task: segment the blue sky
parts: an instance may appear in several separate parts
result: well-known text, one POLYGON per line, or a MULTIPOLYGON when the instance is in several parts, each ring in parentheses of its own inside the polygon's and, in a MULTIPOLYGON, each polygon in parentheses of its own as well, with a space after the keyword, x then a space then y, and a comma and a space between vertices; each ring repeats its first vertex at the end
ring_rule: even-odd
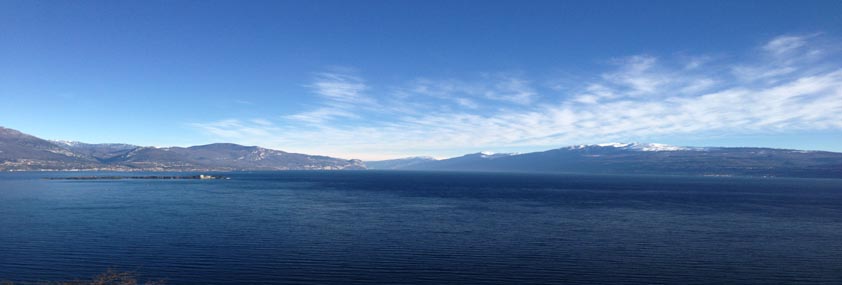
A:
POLYGON ((263 1, 0 1, 0 124, 45 138, 96 142, 120 142, 156 146, 183 146, 219 142, 232 142, 291 151, 351 158, 376 159, 420 155, 447 157, 476 151, 527 152, 577 144, 634 141, 703 146, 757 146, 842 151, 842 1, 829 1, 263 1))

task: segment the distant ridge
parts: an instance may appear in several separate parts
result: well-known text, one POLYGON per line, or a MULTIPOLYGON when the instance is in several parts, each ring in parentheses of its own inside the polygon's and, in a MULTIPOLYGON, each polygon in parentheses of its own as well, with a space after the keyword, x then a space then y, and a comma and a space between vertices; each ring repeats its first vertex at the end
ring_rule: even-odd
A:
POLYGON ((97 170, 120 171, 226 171, 249 170, 327 170, 366 169, 361 160, 348 160, 329 157, 286 152, 258 147, 224 143, 187 147, 168 147, 162 148, 137 146, 128 144, 91 144, 68 141, 48 141, 8 128, 0 127, 0 171, 56 171, 97 170))
POLYGON ((376 161, 366 161, 365 164, 368 169, 381 170, 387 170, 404 169, 412 166, 418 164, 420 164, 436 160, 435 158, 424 156, 420 156, 416 157, 410 157, 397 159, 376 161))
MULTIPOLYGON (((478 153, 440 160, 420 161, 416 163, 396 166, 393 170, 471 171, 532 172, 599 173, 608 174, 657 174, 680 175, 735 176, 840 178, 842 178, 842 153, 764 148, 740 147, 688 147, 651 143, 607 143, 603 144, 570 146, 546 151, 520 154, 498 154, 478 153)), ((382 162, 365 162, 371 164, 382 162)))
POLYGON ((545 151, 519 154, 480 152, 447 159, 438 160, 431 157, 413 157, 401 159, 363 162, 355 159, 348 160, 323 156, 292 153, 252 146, 223 143, 186 147, 145 147, 126 144, 91 144, 67 141, 48 141, 8 128, 0 127, 0 171, 67 171, 90 170, 125 171, 232 171, 255 170, 354 170, 369 169, 392 170, 460 171, 536 172, 573 173, 698 175, 728 176, 842 178, 842 153, 783 149, 744 147, 690 147, 651 143, 612 143, 569 146, 545 151))

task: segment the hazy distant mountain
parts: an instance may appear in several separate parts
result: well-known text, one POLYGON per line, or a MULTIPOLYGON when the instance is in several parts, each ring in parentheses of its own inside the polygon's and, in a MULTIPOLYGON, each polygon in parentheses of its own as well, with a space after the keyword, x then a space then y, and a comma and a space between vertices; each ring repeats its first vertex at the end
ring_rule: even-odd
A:
POLYGON ((474 154, 453 158, 416 164, 396 169, 411 170, 482 171, 555 172, 652 174, 701 175, 787 176, 796 177, 831 177, 842 178, 842 153, 762 148, 681 147, 658 144, 620 143, 572 146, 540 152, 511 155, 485 156, 481 154, 474 154))
POLYGON ((158 148, 150 147, 143 147, 135 149, 123 155, 110 159, 108 163, 115 163, 136 168, 170 170, 208 169, 215 170, 312 170, 366 169, 361 160, 346 160, 322 156, 317 156, 286 152, 258 147, 223 143, 183 148, 179 147, 158 148))
POLYGON ((474 153, 449 159, 430 161, 411 165, 400 169, 427 170, 487 170, 485 169, 478 168, 475 166, 486 165, 492 161, 503 158, 512 156, 517 154, 503 153, 479 152, 481 153, 474 153))
POLYGON ((513 154, 476 153, 448 159, 438 160, 427 157, 416 157, 403 159, 367 162, 285 152, 257 147, 223 143, 188 147, 142 147, 125 144, 91 144, 63 141, 48 141, 7 128, 0 127, 0 171, 21 170, 104 170, 127 171, 136 170, 159 171, 204 171, 271 170, 344 169, 377 169, 404 170, 469 171, 611 173, 642 174, 715 175, 817 177, 842 178, 842 153, 761 148, 683 147, 660 144, 623 143, 572 146, 540 152, 513 154))
POLYGON ((340 169, 366 169, 360 160, 350 160, 285 152, 257 147, 232 144, 214 144, 184 148, 178 147, 159 148, 151 147, 142 147, 125 144, 91 144, 67 141, 48 141, 7 128, 0 127, 0 171, 21 170, 103 170, 126 171, 136 170, 155 171, 220 171, 243 170, 294 170, 317 169, 333 170, 340 169))
POLYGON ((52 140, 51 142, 70 151, 75 153, 92 157, 103 160, 126 154, 127 153, 135 149, 139 148, 139 146, 127 144, 112 143, 94 144, 90 144, 81 142, 71 141, 52 140))
POLYGON ((365 164, 368 169, 379 170, 387 170, 402 169, 410 167, 417 164, 424 163, 437 160, 431 157, 407 157, 409 158, 394 159, 390 160, 372 161, 366 161, 365 164))

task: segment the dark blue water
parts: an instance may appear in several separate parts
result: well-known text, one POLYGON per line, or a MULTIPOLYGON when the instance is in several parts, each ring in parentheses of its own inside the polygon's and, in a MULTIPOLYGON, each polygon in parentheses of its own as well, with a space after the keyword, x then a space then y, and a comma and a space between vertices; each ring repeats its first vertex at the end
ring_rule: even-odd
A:
POLYGON ((32 281, 86 278, 111 268, 136 271, 144 277, 169 280, 170 284, 298 283, 305 284, 394 283, 461 284, 492 283, 528 284, 533 283, 661 283, 686 284, 753 283, 813 283, 842 284, 842 180, 495 174, 394 172, 278 172, 270 173, 230 173, 231 180, 200 180, 161 181, 147 180, 71 181, 42 180, 45 176, 80 175, 76 173, 0 173, 0 280, 32 281))

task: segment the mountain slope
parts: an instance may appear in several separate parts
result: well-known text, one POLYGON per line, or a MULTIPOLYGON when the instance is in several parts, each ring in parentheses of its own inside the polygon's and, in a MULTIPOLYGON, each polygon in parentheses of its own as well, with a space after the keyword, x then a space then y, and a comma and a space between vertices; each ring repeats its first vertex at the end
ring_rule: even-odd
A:
MULTIPOLYGON (((519 154, 476 153, 443 160, 421 157, 393 160, 366 162, 373 169, 454 171, 558 172, 641 174, 773 176, 842 178, 842 153, 763 148, 683 147, 658 144, 622 143, 611 143, 595 145, 579 145, 538 152, 519 154)), ((141 147, 123 144, 91 144, 61 141, 48 141, 11 129, 0 127, 0 171, 27 170, 101 170, 124 171, 198 171, 352 169, 365 169, 366 165, 362 161, 284 152, 258 147, 223 143, 188 147, 141 147)))
POLYGON ((842 153, 761 148, 710 148, 678 147, 656 144, 631 144, 622 144, 580 145, 539 152, 505 156, 492 159, 475 159, 477 154, 409 166, 401 169, 410 170, 485 171, 554 172, 652 174, 699 175, 781 176, 802 177, 831 177, 842 178, 842 153), (474 157, 469 161, 468 156, 474 157))
POLYGON ((139 148, 139 146, 127 144, 110 143, 98 144, 91 144, 73 141, 49 141, 56 145, 75 153, 95 158, 99 160, 104 160, 125 154, 135 149, 139 148))
POLYGON ((482 152, 478 153, 467 154, 462 156, 448 159, 431 161, 415 164, 404 168, 404 169, 423 170, 486 170, 481 167, 482 166, 493 164, 492 161, 512 156, 515 154, 499 153, 482 152))
POLYGON ((12 169, 19 170, 60 169, 96 168, 101 165, 96 160, 86 156, 75 153, 59 146, 49 141, 45 140, 11 129, 0 127, 0 170, 8 170, 12 169))
POLYGON ((91 144, 63 141, 48 141, 11 129, 0 127, 0 171, 25 170, 99 170, 126 171, 221 171, 244 170, 304 170, 319 169, 323 170, 366 169, 360 160, 348 160, 329 157, 292 153, 252 146, 244 146, 233 144, 213 144, 200 146, 159 148, 153 147, 142 147, 125 144, 91 144))
POLYGON ((316 170, 365 169, 361 161, 357 160, 346 160, 328 157, 291 153, 252 146, 244 146, 233 144, 221 143, 183 148, 179 147, 160 148, 144 147, 133 150, 123 155, 110 159, 108 163, 116 163, 136 168, 166 170, 208 169, 229 171, 234 170, 316 170))
POLYGON ((368 169, 379 170, 389 170, 402 169, 410 167, 414 165, 433 161, 437 160, 431 157, 407 157, 409 158, 393 159, 389 160, 373 161, 366 161, 365 164, 368 169))

